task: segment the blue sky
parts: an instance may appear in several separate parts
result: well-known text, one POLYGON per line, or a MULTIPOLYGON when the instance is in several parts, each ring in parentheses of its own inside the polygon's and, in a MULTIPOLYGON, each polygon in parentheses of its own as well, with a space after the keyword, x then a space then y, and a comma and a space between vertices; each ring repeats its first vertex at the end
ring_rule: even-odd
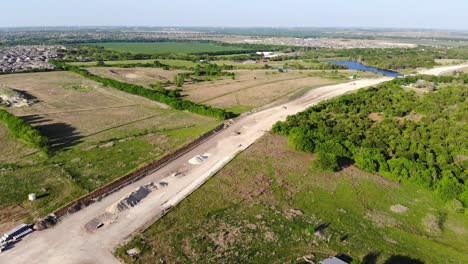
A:
POLYGON ((468 29, 468 0, 282 0, 125 0, 0 0, 0 27, 19 26, 108 26, 116 25, 129 26, 211 26, 242 27, 255 26, 340 27, 392 27, 417 28, 468 29))

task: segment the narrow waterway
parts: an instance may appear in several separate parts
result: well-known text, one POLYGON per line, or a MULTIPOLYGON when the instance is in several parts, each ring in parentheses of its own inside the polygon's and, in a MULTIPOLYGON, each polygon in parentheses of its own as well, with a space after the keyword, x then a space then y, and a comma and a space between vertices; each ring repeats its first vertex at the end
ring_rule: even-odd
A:
POLYGON ((337 60, 335 61, 331 61, 329 62, 336 65, 345 66, 351 70, 355 70, 373 72, 377 73, 382 74, 389 77, 402 77, 403 75, 397 72, 389 70, 381 69, 373 67, 368 66, 358 62, 354 61, 337 60))

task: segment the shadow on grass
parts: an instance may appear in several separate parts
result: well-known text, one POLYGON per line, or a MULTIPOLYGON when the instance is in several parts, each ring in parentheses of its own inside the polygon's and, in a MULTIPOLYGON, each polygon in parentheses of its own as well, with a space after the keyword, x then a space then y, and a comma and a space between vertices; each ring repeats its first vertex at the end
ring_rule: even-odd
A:
POLYGON ((50 194, 49 193, 46 193, 42 194, 36 196, 38 197, 36 197, 38 200, 42 198, 44 198, 50 196, 50 194))
POLYGON ((378 252, 370 252, 363 258, 362 262, 365 264, 376 264, 379 256, 380 256, 380 253, 378 252))
POLYGON ((52 120, 46 118, 39 115, 32 115, 28 116, 22 117, 24 120, 39 130, 41 134, 48 138, 50 148, 52 151, 63 150, 75 145, 81 143, 83 138, 77 130, 77 129, 69 124, 60 122, 52 123, 52 120))
POLYGON ((393 255, 395 256, 392 256, 385 261, 384 264, 423 264, 425 263, 420 260, 411 258, 407 256, 397 255, 393 255))

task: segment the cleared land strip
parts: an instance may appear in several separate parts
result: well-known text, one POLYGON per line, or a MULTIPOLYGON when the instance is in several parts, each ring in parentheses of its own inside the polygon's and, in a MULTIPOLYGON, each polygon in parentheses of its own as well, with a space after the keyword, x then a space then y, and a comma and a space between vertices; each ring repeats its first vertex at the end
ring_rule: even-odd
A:
POLYGON ((322 101, 362 88, 378 84, 390 80, 390 77, 377 79, 356 81, 354 84, 348 83, 322 87, 312 90, 300 98, 291 102, 246 116, 227 129, 146 177, 117 191, 98 202, 80 211, 65 218, 54 228, 41 232, 37 232, 28 237, 14 248, 0 255, 0 263, 120 263, 113 256, 112 251, 117 245, 126 239, 142 226, 155 221, 169 209, 187 196, 212 175, 216 173, 226 163, 257 140, 278 120, 283 120, 288 116, 304 110, 308 107, 322 101), (94 232, 88 232, 84 230, 85 225, 91 222, 138 188, 148 185, 151 181, 159 187, 151 192, 134 207, 114 215, 114 221, 107 223, 94 232), (191 165, 187 162, 194 157, 202 154, 207 158, 198 165, 191 165))
POLYGON ((299 77, 291 78, 283 80, 278 80, 266 82, 259 85, 256 85, 248 86, 244 88, 229 92, 219 95, 216 96, 203 101, 201 101, 201 103, 205 103, 213 100, 219 98, 223 97, 227 95, 234 94, 238 92, 247 90, 255 88, 258 88, 259 86, 263 86, 275 83, 280 83, 294 80, 310 78, 311 77, 305 76, 307 77, 299 77))

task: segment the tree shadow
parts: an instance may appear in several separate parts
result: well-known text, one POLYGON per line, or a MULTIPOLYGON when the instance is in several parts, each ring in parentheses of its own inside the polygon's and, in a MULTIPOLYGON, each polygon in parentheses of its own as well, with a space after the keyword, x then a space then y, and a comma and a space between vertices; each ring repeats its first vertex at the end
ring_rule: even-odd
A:
POLYGON ((77 130, 77 129, 69 124, 60 122, 53 123, 53 120, 44 117, 39 115, 31 115, 22 117, 26 121, 40 131, 40 133, 46 137, 49 142, 49 146, 51 150, 55 150, 66 149, 77 144, 81 143, 83 138, 77 130))
POLYGON ((395 256, 392 256, 385 261, 384 264, 423 264, 425 263, 420 260, 411 258, 407 256, 397 255, 393 255, 395 256))
POLYGON ((371 252, 364 256, 362 263, 363 262, 365 264, 376 264, 379 256, 380 256, 380 253, 378 252, 371 252))
POLYGON ((40 200, 38 199, 44 198, 50 196, 50 194, 49 193, 46 193, 38 195, 37 194, 36 199, 40 200))
POLYGON ((51 124, 40 125, 36 127, 39 131, 49 139, 49 144, 52 149, 65 149, 75 145, 81 143, 83 137, 77 132, 76 128, 68 124, 64 123, 53 123, 51 124))
POLYGON ((319 231, 319 232, 323 231, 329 227, 331 225, 328 223, 325 223, 321 224, 315 228, 315 231, 319 231))
POLYGON ((339 158, 338 159, 338 170, 340 170, 340 171, 349 167, 353 165, 354 165, 354 161, 353 160, 348 158, 341 157, 339 158))
POLYGON ((352 257, 345 254, 338 254, 340 255, 336 255, 335 257, 347 263, 351 263, 353 260, 353 258, 352 257))
POLYGON ((52 120, 46 118, 38 115, 29 115, 27 116, 22 116, 21 118, 25 121, 31 125, 33 125, 39 123, 51 122, 52 120))
POLYGON ((40 102, 40 100, 38 98, 27 91, 14 89, 10 89, 17 93, 23 95, 24 98, 28 100, 30 100, 36 102, 40 102))

